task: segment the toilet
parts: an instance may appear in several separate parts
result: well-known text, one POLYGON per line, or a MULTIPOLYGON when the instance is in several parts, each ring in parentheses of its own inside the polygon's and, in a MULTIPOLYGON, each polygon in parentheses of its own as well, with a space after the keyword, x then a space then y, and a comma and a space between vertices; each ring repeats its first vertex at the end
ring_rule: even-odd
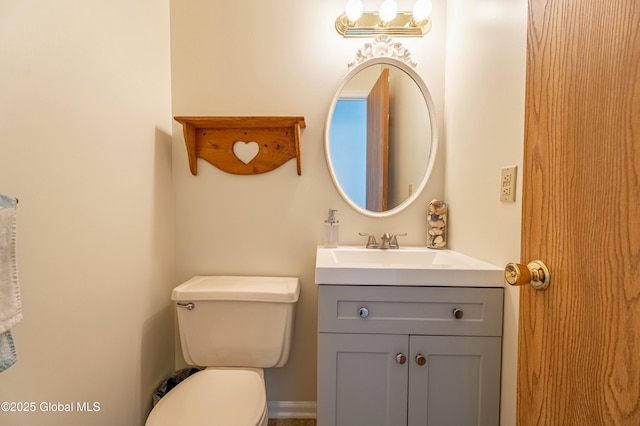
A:
POLYGON ((287 277, 196 276, 174 289, 171 298, 176 304, 178 325, 183 356, 187 363, 205 368, 182 381, 162 398, 153 409, 147 419, 146 426, 266 426, 268 421, 267 403, 263 369, 285 365, 289 356, 294 323, 295 306, 299 297, 300 287, 299 278, 287 277))

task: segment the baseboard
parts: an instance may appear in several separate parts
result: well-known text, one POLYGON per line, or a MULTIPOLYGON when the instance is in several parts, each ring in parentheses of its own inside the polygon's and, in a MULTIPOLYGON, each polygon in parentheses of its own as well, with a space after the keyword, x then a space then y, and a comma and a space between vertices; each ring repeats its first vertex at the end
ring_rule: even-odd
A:
POLYGON ((268 408, 269 418, 274 419, 316 419, 317 405, 315 401, 268 401, 268 408))

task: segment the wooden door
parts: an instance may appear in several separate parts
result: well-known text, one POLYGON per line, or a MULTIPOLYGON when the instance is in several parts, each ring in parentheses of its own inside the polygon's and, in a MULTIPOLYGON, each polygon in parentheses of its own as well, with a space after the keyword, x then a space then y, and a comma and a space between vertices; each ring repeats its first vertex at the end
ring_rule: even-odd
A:
POLYGON ((367 140, 366 193, 366 210, 379 212, 388 210, 388 179, 389 123, 389 69, 385 67, 374 85, 367 98, 367 140))
POLYGON ((517 424, 551 426, 640 425, 640 1, 634 0, 529 0, 522 241, 522 263, 541 258, 551 270, 551 285, 545 292, 522 287, 520 303, 519 358, 517 424))

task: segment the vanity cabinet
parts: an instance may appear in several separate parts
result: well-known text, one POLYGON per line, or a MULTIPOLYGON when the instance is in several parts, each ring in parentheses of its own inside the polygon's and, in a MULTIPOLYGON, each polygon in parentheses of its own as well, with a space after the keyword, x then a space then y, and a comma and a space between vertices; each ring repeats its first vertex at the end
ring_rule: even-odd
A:
POLYGON ((463 426, 467 425, 494 426, 499 424, 503 288, 497 288, 318 285, 318 328, 318 426, 463 426))

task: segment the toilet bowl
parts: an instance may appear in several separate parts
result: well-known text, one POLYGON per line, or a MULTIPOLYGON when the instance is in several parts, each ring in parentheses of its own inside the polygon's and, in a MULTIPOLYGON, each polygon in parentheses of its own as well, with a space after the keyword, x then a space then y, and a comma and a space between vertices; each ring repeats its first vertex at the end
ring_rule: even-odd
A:
POLYGON ((267 403, 262 369, 245 369, 215 368, 211 367, 192 375, 179 384, 160 400, 147 419, 146 426, 208 425, 266 426, 268 420, 267 403))
POLYGON ((183 356, 188 364, 206 367, 181 382, 161 399, 148 416, 145 426, 266 426, 268 421, 267 402, 263 368, 283 366, 288 360, 293 329, 295 306, 299 296, 300 286, 298 278, 282 277, 255 277, 197 276, 173 289, 172 299, 176 304, 180 337, 183 356))

